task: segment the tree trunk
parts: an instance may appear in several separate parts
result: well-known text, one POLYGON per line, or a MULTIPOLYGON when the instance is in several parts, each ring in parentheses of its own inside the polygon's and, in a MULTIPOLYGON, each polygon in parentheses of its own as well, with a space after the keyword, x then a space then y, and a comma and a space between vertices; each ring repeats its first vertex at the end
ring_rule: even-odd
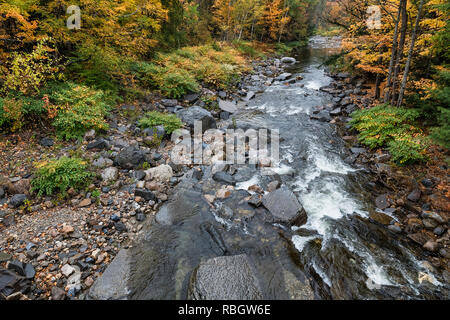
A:
MULTIPOLYGON (((395 21, 395 26, 392 45, 392 49, 390 61, 388 74, 387 81, 384 94, 384 103, 388 103, 389 102, 390 94, 390 90, 392 79, 392 73, 397 50, 398 42, 398 28, 400 20, 401 10, 401 4, 398 9, 397 19, 395 21)), ((402 2, 405 0, 401 0, 402 2)))
POLYGON ((409 72, 411 64, 412 57, 417 36, 417 31, 419 26, 420 18, 422 11, 424 3, 424 0, 421 0, 419 6, 418 13, 416 19, 415 25, 413 30, 411 38, 411 42, 408 54, 407 62, 406 63, 404 72, 401 86, 397 103, 397 106, 400 106, 402 104, 405 90, 409 72))
POLYGON ((392 87, 392 95, 391 104, 394 105, 396 104, 396 100, 398 97, 397 91, 396 93, 398 82, 398 76, 400 72, 400 62, 403 57, 403 53, 406 36, 408 21, 407 4, 407 0, 404 0, 402 8, 402 24, 401 28, 400 35, 399 47, 398 47, 396 60, 394 66, 394 71, 392 87))

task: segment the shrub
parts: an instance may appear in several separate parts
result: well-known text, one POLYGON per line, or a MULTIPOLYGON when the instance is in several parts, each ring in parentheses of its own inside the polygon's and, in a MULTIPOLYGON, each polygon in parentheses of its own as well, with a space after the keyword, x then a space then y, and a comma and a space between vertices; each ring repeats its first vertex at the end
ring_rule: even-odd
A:
POLYGON ((11 65, 6 76, 5 84, 5 88, 11 90, 20 92, 26 95, 34 95, 39 93, 40 88, 51 79, 61 79, 62 75, 58 72, 62 69, 57 59, 51 55, 55 50, 46 45, 50 39, 45 39, 40 41, 31 53, 13 53, 11 65))
POLYGON ((388 105, 380 105, 373 108, 355 111, 352 115, 351 126, 359 131, 359 141, 368 147, 373 148, 387 146, 395 162, 399 164, 406 164, 426 160, 426 155, 427 145, 426 140, 421 130, 413 125, 414 121, 420 116, 416 110, 392 107, 388 105))
POLYGON ((46 112, 44 100, 36 98, 23 96, 21 93, 10 93, 9 95, 3 98, 0 97, 0 129, 13 132, 21 128, 24 124, 26 120, 41 118, 42 114, 46 112))
POLYGON ((53 195, 55 192, 63 196, 65 196, 69 188, 79 189, 88 185, 93 174, 88 171, 88 163, 80 158, 74 158, 62 157, 59 159, 54 159, 37 163, 35 177, 31 183, 33 191, 37 192, 38 197, 45 195, 53 195))
POLYGON ((155 111, 151 111, 153 112, 149 112, 141 119, 139 121, 140 126, 145 128, 149 128, 160 125, 163 125, 167 133, 170 134, 176 130, 182 128, 183 124, 181 120, 172 114, 167 114, 155 111))
POLYGON ((71 83, 66 83, 58 87, 60 88, 49 95, 51 102, 58 106, 59 111, 53 123, 59 137, 66 140, 73 139, 78 139, 82 138, 85 132, 91 129, 100 131, 109 129, 105 118, 110 108, 111 101, 102 90, 95 90, 88 87, 71 83))

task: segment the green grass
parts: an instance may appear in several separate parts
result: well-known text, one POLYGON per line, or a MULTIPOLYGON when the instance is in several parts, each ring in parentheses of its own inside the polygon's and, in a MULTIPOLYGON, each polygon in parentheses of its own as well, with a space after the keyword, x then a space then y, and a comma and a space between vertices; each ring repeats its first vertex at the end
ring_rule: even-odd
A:
POLYGON ((173 114, 168 114, 155 111, 147 112, 144 117, 139 120, 139 125, 144 128, 151 128, 159 125, 163 125, 167 134, 171 134, 174 131, 183 127, 182 121, 173 114))

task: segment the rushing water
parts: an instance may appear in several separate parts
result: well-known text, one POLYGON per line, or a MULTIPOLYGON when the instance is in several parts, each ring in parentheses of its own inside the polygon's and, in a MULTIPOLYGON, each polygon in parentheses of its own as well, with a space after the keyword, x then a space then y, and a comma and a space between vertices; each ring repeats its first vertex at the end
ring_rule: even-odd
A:
MULTIPOLYGON (((290 86, 276 82, 249 104, 247 115, 241 117, 240 121, 248 121, 259 126, 275 129, 279 129, 281 138, 281 159, 279 171, 283 180, 296 194, 308 214, 308 223, 299 229, 294 227, 294 234, 291 239, 298 252, 298 265, 315 279, 316 293, 323 298, 355 298, 364 299, 387 298, 448 298, 448 285, 427 269, 425 264, 416 259, 410 248, 384 228, 369 221, 369 211, 373 209, 373 194, 365 190, 368 181, 364 170, 349 166, 343 160, 345 152, 344 142, 340 139, 335 125, 309 119, 314 107, 331 103, 331 96, 319 90, 320 87, 328 85, 332 80, 321 66, 325 58, 339 46, 339 39, 329 39, 317 37, 311 39, 310 47, 299 54, 297 58, 300 62, 288 71, 302 76, 303 80, 290 86)), ((265 178, 256 176, 251 179, 252 183, 265 178)))
MULTIPOLYGON (((262 174, 252 165, 233 166, 237 188, 228 199, 217 199, 210 205, 204 198, 205 194, 213 195, 223 184, 212 180, 212 166, 203 166, 203 178, 192 177, 192 171, 186 175, 174 191, 169 202, 160 209, 155 221, 149 220, 144 227, 141 239, 129 251, 125 252, 110 265, 111 272, 91 290, 93 298, 163 299, 187 299, 195 268, 203 261, 219 256, 247 255, 257 271, 265 299, 444 299, 449 297, 449 285, 422 262, 425 258, 401 236, 392 233, 369 218, 369 214, 373 209, 374 190, 365 168, 350 166, 343 161, 347 152, 336 125, 309 119, 314 107, 330 103, 332 96, 318 89, 332 82, 321 65, 326 57, 339 46, 339 39, 312 38, 311 46, 300 53, 297 58, 300 62, 289 71, 302 76, 303 80, 289 86, 275 82, 253 100, 246 109, 236 115, 234 122, 240 128, 263 128, 278 129, 280 133, 280 162, 275 171, 284 184, 293 190, 307 212, 308 220, 306 226, 290 228, 273 222, 269 213, 261 208, 256 209, 248 204, 248 187, 257 184, 265 188, 272 178, 262 174)), ((230 125, 231 120, 221 125, 230 125)))

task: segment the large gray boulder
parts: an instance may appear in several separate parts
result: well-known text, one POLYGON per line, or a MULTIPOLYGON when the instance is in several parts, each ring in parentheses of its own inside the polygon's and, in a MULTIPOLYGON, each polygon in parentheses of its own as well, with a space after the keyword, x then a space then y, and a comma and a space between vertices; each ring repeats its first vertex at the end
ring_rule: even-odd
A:
POLYGON ((290 78, 293 75, 290 73, 283 73, 281 74, 275 78, 275 80, 282 81, 284 81, 290 78))
POLYGON ((231 101, 221 100, 219 100, 219 108, 224 111, 231 113, 235 113, 237 111, 237 107, 235 103, 231 101))
POLYGON ((262 203, 266 209, 268 209, 273 217, 275 222, 285 223, 289 225, 302 225, 306 223, 307 219, 307 215, 303 207, 300 203, 295 195, 287 188, 283 186, 281 188, 269 193, 264 196, 262 203))
POLYGON ((129 293, 127 286, 130 274, 130 262, 128 250, 122 249, 110 264, 101 277, 99 277, 89 291, 87 298, 95 300, 127 300, 129 293))
POLYGON ((204 132, 209 129, 213 129, 217 128, 216 122, 214 118, 210 112, 198 106, 194 106, 189 108, 178 111, 176 114, 182 121, 192 129, 193 129, 196 121, 202 121, 202 131, 204 132))
POLYGON ((188 295, 188 299, 201 300, 252 300, 263 299, 263 295, 257 278, 255 272, 246 254, 233 256, 225 256, 213 258, 201 263, 191 276, 188 295))
POLYGON ((141 150, 140 149, 133 146, 129 146, 121 150, 116 157, 115 160, 116 165, 117 165, 125 169, 132 169, 136 168, 142 164, 146 161, 145 153, 141 150))

